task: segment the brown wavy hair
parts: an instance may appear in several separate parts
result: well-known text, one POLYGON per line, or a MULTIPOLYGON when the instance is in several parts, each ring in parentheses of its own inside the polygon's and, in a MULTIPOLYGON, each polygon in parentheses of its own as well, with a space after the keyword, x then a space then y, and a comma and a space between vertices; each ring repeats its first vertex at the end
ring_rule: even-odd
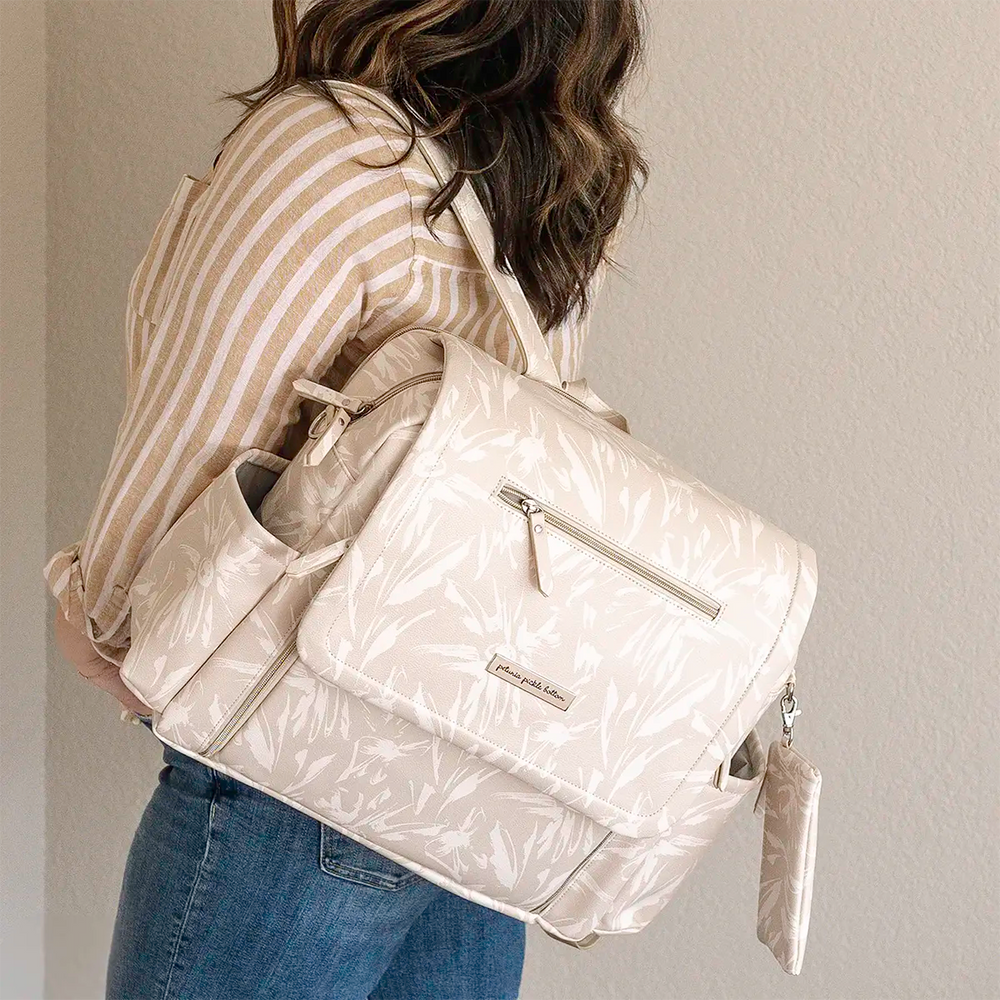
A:
POLYGON ((316 0, 299 19, 295 0, 272 0, 278 54, 276 71, 265 83, 244 91, 223 93, 246 109, 222 145, 258 106, 295 83, 306 86, 350 116, 323 79, 344 79, 382 90, 396 101, 409 117, 412 147, 417 129, 446 143, 458 172, 430 202, 425 214, 429 227, 447 207, 468 174, 494 228, 497 266, 520 281, 544 332, 550 330, 576 307, 581 315, 590 307, 587 284, 602 260, 619 270, 607 244, 623 215, 631 190, 643 187, 650 171, 637 143, 635 129, 618 114, 615 104, 642 55, 646 13, 639 0, 316 0))

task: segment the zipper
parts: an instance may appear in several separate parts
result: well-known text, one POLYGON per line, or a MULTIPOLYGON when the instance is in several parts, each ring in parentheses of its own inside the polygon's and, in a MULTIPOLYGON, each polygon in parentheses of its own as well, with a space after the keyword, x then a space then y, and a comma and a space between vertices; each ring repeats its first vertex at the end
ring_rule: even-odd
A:
POLYGON ((505 482, 497 492, 499 499, 510 507, 523 513, 528 520, 529 533, 536 572, 536 581, 542 593, 549 596, 553 588, 546 530, 549 526, 582 544, 606 559, 649 582, 690 608, 711 620, 715 620, 721 612, 721 604, 675 577, 646 565, 631 554, 521 490, 505 482))
MULTIPOLYGON (((563 388, 561 384, 557 386, 549 383, 542 383, 584 409, 593 416, 594 411, 574 395, 563 388)), ((393 332, 381 342, 376 350, 380 350, 390 341, 401 335, 417 331, 427 331, 424 327, 409 327, 393 332)), ((523 357, 527 360, 527 354, 524 346, 515 330, 514 334, 523 357)), ((370 406, 368 402, 361 403, 361 412, 367 412, 376 405, 372 400, 370 406)), ((349 381, 343 388, 347 389, 349 385, 349 381)), ((442 375, 439 371, 438 376, 442 375)))
POLYGON ((308 430, 307 437, 313 441, 304 455, 303 462, 306 466, 313 467, 321 463, 349 424, 357 418, 365 415, 407 388, 425 382, 441 380, 442 372, 436 371, 410 376, 371 399, 361 400, 317 384, 299 380, 294 384, 299 394, 327 405, 317 413, 308 430))
POLYGON ((202 756, 212 756, 221 751, 247 719, 259 695, 296 650, 297 624, 278 650, 274 658, 258 678, 249 692, 214 738, 209 741, 199 752, 202 756))
MULTIPOLYGON (((362 401, 360 405, 349 411, 352 419, 366 414, 391 398, 399 392, 413 385, 428 381, 439 380, 444 372, 438 371, 437 372, 425 373, 412 376, 393 386, 378 396, 371 399, 362 401)), ((586 404, 575 396, 560 387, 546 384, 552 389, 593 415, 596 415, 586 404)))
POLYGON ((412 386, 426 382, 440 380, 443 373, 439 371, 418 374, 407 378, 395 384, 374 398, 365 400, 355 409, 351 415, 352 420, 365 415, 392 398, 400 392, 412 386))
MULTIPOLYGON (((438 371, 411 376, 371 399, 361 400, 304 378, 292 383, 299 394, 327 405, 315 417, 308 431, 308 437, 314 440, 303 460, 305 465, 312 467, 321 463, 342 433, 353 420, 368 413, 411 386, 440 379, 444 372, 438 371)), ((559 385, 543 384, 593 415, 594 411, 585 403, 559 385)), ((424 329, 417 327, 400 329, 389 335, 379 346, 378 351, 391 340, 406 333, 424 329)), ((349 388, 350 378, 343 388, 349 388)))

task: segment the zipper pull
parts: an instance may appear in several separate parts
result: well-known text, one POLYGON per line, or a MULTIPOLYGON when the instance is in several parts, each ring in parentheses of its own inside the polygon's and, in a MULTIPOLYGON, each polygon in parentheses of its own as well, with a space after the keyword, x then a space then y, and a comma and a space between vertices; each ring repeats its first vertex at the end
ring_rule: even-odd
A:
POLYGON ((308 379, 301 378, 293 380, 293 387, 297 394, 313 401, 325 404, 325 408, 317 414, 309 428, 308 437, 315 440, 303 457, 304 465, 311 467, 319 465, 327 455, 340 435, 365 404, 360 398, 350 396, 308 379))
POLYGON ((553 589, 553 582, 544 513, 540 507, 528 498, 521 501, 521 506, 527 516, 529 535, 539 590, 546 596, 551 596, 553 589))
POLYGON ((340 407, 344 409, 350 414, 355 414, 364 403, 359 397, 353 397, 308 379, 301 378, 293 380, 292 385, 297 394, 309 399, 329 406, 340 407))
POLYGON ((353 416, 344 408, 327 406, 324 410, 320 411, 314 419, 308 431, 308 437, 314 440, 303 457, 303 465, 313 467, 321 463, 348 425, 353 416))

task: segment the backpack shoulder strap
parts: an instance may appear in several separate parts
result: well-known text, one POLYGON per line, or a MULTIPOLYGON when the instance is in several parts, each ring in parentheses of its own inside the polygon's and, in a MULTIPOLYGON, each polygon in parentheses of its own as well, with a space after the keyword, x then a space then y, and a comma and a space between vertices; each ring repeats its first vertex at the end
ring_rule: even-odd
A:
MULTIPOLYGON (((480 201, 470 182, 466 179, 450 206, 457 216, 481 266, 488 276, 499 297, 521 353, 523 365, 520 373, 559 387, 561 380, 550 351, 523 290, 515 277, 501 272, 494 263, 495 244, 491 226, 480 201)), ((327 83, 333 90, 349 92, 369 99, 392 117, 405 129, 409 129, 407 118, 393 101, 380 91, 353 82, 328 79, 327 83)), ((417 145, 431 167, 439 183, 443 186, 455 171, 443 145, 418 134, 417 145)))

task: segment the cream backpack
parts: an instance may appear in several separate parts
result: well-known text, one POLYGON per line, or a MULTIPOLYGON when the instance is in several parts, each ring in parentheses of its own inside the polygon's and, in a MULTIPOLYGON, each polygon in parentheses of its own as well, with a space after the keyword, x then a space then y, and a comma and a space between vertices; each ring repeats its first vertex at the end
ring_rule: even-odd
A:
MULTIPOLYGON (((121 671, 127 686, 153 709, 153 730, 163 742, 316 818, 448 890, 540 927, 564 942, 586 947, 601 936, 639 931, 666 904, 745 796, 764 787, 765 824, 757 932, 788 972, 799 972, 808 921, 819 775, 791 746, 794 662, 815 598, 817 571, 813 549, 699 480, 630 435, 626 421, 581 381, 562 383, 521 288, 494 267, 491 228, 468 182, 453 207, 501 299, 520 348, 518 371, 444 330, 400 330, 365 358, 340 391, 300 378, 295 391, 323 405, 294 460, 255 447, 239 454, 171 525, 130 585, 132 642, 121 671), (766 751, 754 726, 781 695, 786 737, 766 751)), ((418 148, 442 183, 450 174, 443 147, 421 138, 418 148)), ((381 93, 344 82, 339 86, 401 114, 381 93)))

